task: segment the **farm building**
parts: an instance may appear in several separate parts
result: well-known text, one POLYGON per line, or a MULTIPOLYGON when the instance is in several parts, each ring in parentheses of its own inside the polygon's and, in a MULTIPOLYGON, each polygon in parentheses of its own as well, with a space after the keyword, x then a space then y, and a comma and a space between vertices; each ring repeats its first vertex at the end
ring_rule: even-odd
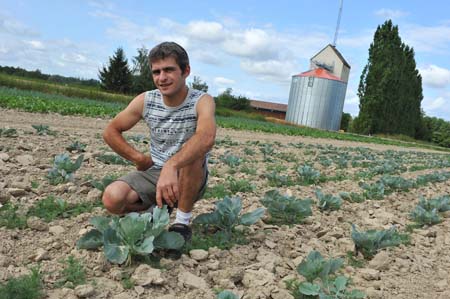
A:
POLYGON ((310 69, 323 68, 327 70, 344 82, 347 83, 348 81, 350 70, 350 66, 339 51, 332 45, 330 44, 321 50, 310 59, 310 69))
POLYGON ((250 106, 254 109, 255 109, 257 113, 262 114, 262 115, 272 117, 284 120, 286 116, 287 106, 286 104, 268 102, 255 100, 250 100, 250 106))
POLYGON ((350 69, 350 65, 345 60, 339 51, 333 45, 329 44, 310 59, 310 70, 293 76, 291 85, 287 112, 286 115, 286 121, 297 124, 327 130, 339 130, 340 123, 342 115, 345 96, 350 69))

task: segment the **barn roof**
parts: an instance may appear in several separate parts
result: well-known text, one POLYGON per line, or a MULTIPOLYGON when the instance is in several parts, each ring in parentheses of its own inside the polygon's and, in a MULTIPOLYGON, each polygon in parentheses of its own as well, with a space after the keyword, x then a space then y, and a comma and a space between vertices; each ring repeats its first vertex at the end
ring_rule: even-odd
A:
POLYGON ((266 110, 282 112, 286 112, 287 110, 287 105, 285 104, 268 102, 255 100, 250 100, 250 106, 256 109, 262 109, 266 110))
POLYGON ((322 68, 319 68, 311 70, 304 72, 303 72, 295 76, 304 77, 314 77, 327 79, 337 81, 342 81, 340 78, 332 74, 328 71, 322 68))

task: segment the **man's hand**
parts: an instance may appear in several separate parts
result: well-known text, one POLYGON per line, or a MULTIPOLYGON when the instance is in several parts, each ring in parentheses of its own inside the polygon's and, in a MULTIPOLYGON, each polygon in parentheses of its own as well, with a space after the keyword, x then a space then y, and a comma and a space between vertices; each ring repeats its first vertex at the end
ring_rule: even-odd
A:
POLYGON ((142 155, 142 157, 135 163, 136 169, 140 171, 144 171, 150 168, 153 164, 153 162, 150 156, 142 155))
POLYGON ((167 204, 171 207, 173 207, 175 202, 177 202, 179 198, 178 172, 176 168, 169 163, 166 163, 163 167, 161 171, 159 179, 157 185, 156 196, 156 200, 158 207, 162 208, 163 202, 163 198, 167 204))

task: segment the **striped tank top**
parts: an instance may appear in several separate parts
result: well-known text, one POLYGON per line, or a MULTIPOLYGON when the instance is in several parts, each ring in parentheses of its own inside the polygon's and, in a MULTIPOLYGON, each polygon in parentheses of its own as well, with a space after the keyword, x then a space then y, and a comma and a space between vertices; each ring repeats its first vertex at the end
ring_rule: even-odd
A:
POLYGON ((186 141, 195 134, 197 124, 197 117, 196 106, 199 100, 205 93, 201 91, 193 89, 189 89, 186 98, 183 103, 176 107, 170 107, 164 104, 160 91, 158 89, 146 92, 144 100, 143 118, 150 129, 150 152, 155 168, 162 168, 165 162, 178 152, 186 141))

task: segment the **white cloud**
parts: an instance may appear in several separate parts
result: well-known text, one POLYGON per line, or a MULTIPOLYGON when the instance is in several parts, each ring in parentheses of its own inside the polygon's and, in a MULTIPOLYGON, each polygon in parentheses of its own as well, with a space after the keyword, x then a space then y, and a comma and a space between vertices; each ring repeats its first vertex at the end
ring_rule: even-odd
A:
POLYGON ((419 70, 421 74, 423 79, 423 83, 431 87, 438 88, 444 88, 450 85, 450 70, 436 66, 437 65, 429 65, 428 67, 419 70))
POLYGON ((448 51, 450 47, 450 24, 444 24, 437 26, 423 26, 411 24, 405 26, 401 33, 402 37, 407 44, 414 47, 414 51, 426 52, 438 54, 442 54, 447 55, 448 51))
POLYGON ((224 38, 224 33, 222 24, 215 22, 197 21, 193 21, 188 23, 186 30, 186 34, 195 39, 212 42, 218 41, 224 38))
POLYGON ((214 84, 222 86, 227 86, 235 84, 235 80, 222 77, 218 77, 214 78, 214 84))
POLYGON ((297 68, 291 62, 287 61, 269 60, 259 61, 255 61, 247 59, 241 60, 241 68, 245 71, 251 74, 255 75, 261 80, 267 80, 271 82, 276 82, 284 84, 289 84, 291 79, 290 78, 296 71, 297 68))
POLYGON ((375 15, 379 16, 385 19, 394 19, 409 15, 409 12, 399 10, 395 10, 383 8, 384 9, 380 9, 375 12, 375 15))
POLYGON ((224 50, 231 55, 255 59, 262 59, 273 58, 277 56, 276 52, 273 46, 276 38, 271 37, 266 31, 259 29, 253 29, 253 28, 242 31, 232 32, 223 43, 224 50))
POLYGON ((194 60, 205 63, 205 64, 219 66, 224 65, 224 61, 228 59, 216 51, 212 51, 207 49, 202 49, 190 48, 188 49, 190 60, 192 61, 194 60))
POLYGON ((427 112, 428 111, 439 110, 443 108, 448 107, 450 103, 449 102, 448 104, 449 100, 444 98, 445 97, 438 97, 434 99, 424 99, 422 103, 422 105, 423 109, 427 112))
POLYGON ((31 40, 29 41, 24 41, 28 44, 32 46, 31 47, 35 48, 33 49, 41 50, 45 49, 45 48, 44 44, 40 41, 36 40, 31 40))
POLYGON ((15 19, 2 14, 0 14, 0 33, 4 33, 13 35, 18 36, 36 36, 38 35, 36 31, 30 28, 19 21, 15 19))

